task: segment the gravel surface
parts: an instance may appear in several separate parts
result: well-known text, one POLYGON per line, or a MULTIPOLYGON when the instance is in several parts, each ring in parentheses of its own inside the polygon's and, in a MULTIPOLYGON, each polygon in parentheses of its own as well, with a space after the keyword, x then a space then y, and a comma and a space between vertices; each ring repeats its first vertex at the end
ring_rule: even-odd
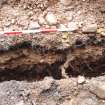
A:
MULTIPOLYGON (((99 80, 95 79, 97 78, 91 79, 86 79, 87 82, 83 84, 78 84, 77 79, 78 78, 63 79, 59 80, 55 80, 50 77, 45 77, 43 81, 36 82, 20 81, 10 80, 12 81, 5 81, 1 83, 0 84, 0 90, 2 90, 0 93, 0 105, 50 105, 48 104, 55 105, 105 105, 105 101, 101 99, 105 90, 100 88, 98 90, 94 90, 95 89, 94 86, 95 85, 93 82, 97 83, 101 83, 103 81, 99 80), (89 87, 93 87, 93 89, 92 91, 89 87), (99 91, 103 91, 103 93, 101 92, 99 91), (95 92, 96 91, 98 92, 95 92)), ((100 79, 105 79, 104 77, 100 77, 100 79)), ((105 83, 104 80, 103 83, 105 83)))

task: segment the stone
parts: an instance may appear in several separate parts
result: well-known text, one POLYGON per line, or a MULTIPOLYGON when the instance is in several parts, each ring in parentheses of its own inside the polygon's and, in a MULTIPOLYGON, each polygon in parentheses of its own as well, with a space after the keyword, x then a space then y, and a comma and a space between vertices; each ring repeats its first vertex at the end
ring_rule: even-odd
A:
POLYGON ((46 25, 47 24, 44 18, 42 17, 44 16, 39 16, 38 21, 40 25, 46 25))
POLYGON ((10 20, 9 22, 8 20, 4 25, 7 27, 9 27, 11 24, 10 20))
POLYGON ((30 13, 29 11, 27 15, 30 17, 34 14, 31 10, 30 13))
POLYGON ((68 27, 70 31, 74 31, 78 30, 79 27, 78 26, 76 22, 69 22, 68 25, 68 27))
POLYGON ((50 89, 53 83, 54 83, 54 79, 51 77, 45 77, 43 82, 42 80, 43 87, 42 85, 41 89, 45 90, 50 89))
POLYGON ((96 95, 98 97, 102 99, 105 99, 105 82, 103 82, 93 81, 90 85, 90 91, 96 95))
POLYGON ((70 105, 70 100, 65 100, 67 101, 65 101, 60 105, 70 105))
POLYGON ((85 33, 93 33, 97 31, 97 24, 89 24, 85 26, 82 28, 82 31, 85 33))
POLYGON ((16 20, 14 18, 13 20, 12 18, 11 23, 14 24, 16 20))
POLYGON ((56 16, 52 13, 49 12, 49 14, 48 12, 45 18, 46 20, 49 25, 53 25, 57 24, 57 20, 56 16))
POLYGON ((85 82, 85 77, 82 76, 78 76, 78 84, 81 84, 85 82))
POLYGON ((61 3, 65 6, 69 6, 72 2, 72 0, 60 0, 61 3))
POLYGON ((29 28, 30 29, 36 29, 40 28, 40 26, 38 22, 36 21, 32 21, 31 23, 30 21, 29 28))
POLYGON ((16 104, 17 105, 25 105, 23 101, 21 101, 16 104))
POLYGON ((22 18, 22 17, 18 19, 17 20, 17 24, 22 27, 27 27, 29 23, 29 20, 28 22, 27 17, 23 18, 25 17, 22 18))
POLYGON ((100 35, 105 36, 105 29, 103 28, 99 28, 98 30, 97 28, 97 33, 102 34, 100 35))
POLYGON ((73 14, 73 12, 69 12, 68 14, 67 12, 67 19, 68 21, 72 21, 73 19, 74 12, 73 14))
POLYGON ((59 29, 63 29, 67 27, 66 26, 62 24, 61 23, 58 27, 59 29))
POLYGON ((86 91, 80 91, 80 92, 77 96, 77 97, 71 99, 71 101, 69 105, 100 105, 100 104, 96 97, 92 94, 86 91))
POLYGON ((25 5, 22 7, 25 9, 27 9, 27 6, 25 5))
POLYGON ((0 8, 2 7, 2 3, 3 4, 8 0, 0 0, 0 8))
POLYGON ((32 101, 32 105, 37 105, 33 100, 32 101))

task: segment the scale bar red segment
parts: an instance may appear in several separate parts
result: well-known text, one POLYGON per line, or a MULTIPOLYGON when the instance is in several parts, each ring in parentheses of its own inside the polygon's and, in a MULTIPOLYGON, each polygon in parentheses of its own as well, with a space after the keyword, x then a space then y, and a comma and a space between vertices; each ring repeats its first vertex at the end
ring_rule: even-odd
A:
POLYGON ((23 33, 21 32, 6 32, 3 34, 12 35, 19 35, 23 33))

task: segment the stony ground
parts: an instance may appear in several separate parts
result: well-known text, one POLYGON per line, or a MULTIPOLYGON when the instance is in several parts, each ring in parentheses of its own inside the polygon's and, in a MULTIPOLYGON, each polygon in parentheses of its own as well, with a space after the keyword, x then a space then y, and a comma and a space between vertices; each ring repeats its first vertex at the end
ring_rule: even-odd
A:
MULTIPOLYGON (((105 47, 105 32, 101 32, 105 26, 105 20, 104 22, 105 14, 105 0, 0 0, 0 31, 30 29, 36 29, 40 27, 53 27, 62 28, 67 27, 76 33, 58 33, 48 34, 44 37, 43 35, 39 35, 39 37, 34 38, 35 40, 31 45, 39 45, 44 48, 44 52, 40 47, 37 53, 38 46, 35 48, 33 52, 29 49, 26 48, 24 49, 14 51, 13 49, 9 52, 0 52, 0 105, 105 105, 105 53, 104 55, 105 50, 104 45, 105 47), (101 31, 97 34, 96 33, 97 29, 101 29, 101 31), (65 70, 68 76, 63 72, 65 70), (65 49, 69 47, 69 51, 65 49), (62 69, 62 72, 65 74, 60 74, 62 69), (58 52, 59 48, 62 51, 58 52), (39 79, 41 81, 35 81, 39 79), (102 33, 102 35, 98 34, 102 33), (60 69, 59 71, 56 70, 60 69), (34 65, 31 64, 34 63, 34 65)), ((14 39, 14 37, 9 38, 9 37, 4 38, 1 36, 0 43, 0 51, 2 47, 8 51, 8 45, 11 45, 11 39, 17 41, 21 42, 22 38, 18 39, 14 39)))

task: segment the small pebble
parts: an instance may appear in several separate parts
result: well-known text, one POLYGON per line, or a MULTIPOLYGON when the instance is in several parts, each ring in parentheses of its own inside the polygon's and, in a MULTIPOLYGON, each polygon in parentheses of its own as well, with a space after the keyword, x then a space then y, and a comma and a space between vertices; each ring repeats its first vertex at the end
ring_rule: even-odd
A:
POLYGON ((30 18, 33 14, 33 13, 32 11, 28 12, 27 16, 28 15, 30 18))
POLYGON ((18 20, 17 23, 19 26, 26 26, 27 27, 29 23, 30 22, 25 19, 20 19, 22 20, 18 20))
POLYGON ((27 6, 25 5, 22 7, 25 9, 27 9, 27 6))
POLYGON ((57 20, 56 16, 52 13, 47 13, 46 17, 45 18, 47 22, 49 25, 53 25, 57 24, 57 20))
POLYGON ((36 29, 40 28, 40 26, 36 20, 35 22, 31 22, 29 25, 29 29, 36 29))
POLYGON ((12 24, 11 23, 10 21, 6 22, 5 21, 5 26, 8 27, 12 24))
POLYGON ((72 0, 60 0, 61 3, 65 6, 69 6, 72 2, 72 0))
POLYGON ((59 29, 63 29, 67 27, 66 26, 62 24, 61 23, 58 27, 59 29))
POLYGON ((44 16, 40 16, 38 19, 38 21, 40 25, 44 25, 47 24, 44 18, 42 17, 44 16))
POLYGON ((78 84, 81 84, 85 82, 85 77, 82 76, 78 76, 78 84))
POLYGON ((13 25, 15 23, 15 19, 12 19, 11 22, 13 25))
POLYGON ((25 105, 23 101, 21 101, 16 104, 17 105, 25 105))
POLYGON ((68 16, 67 17, 68 21, 72 21, 73 19, 73 12, 67 13, 68 16))

